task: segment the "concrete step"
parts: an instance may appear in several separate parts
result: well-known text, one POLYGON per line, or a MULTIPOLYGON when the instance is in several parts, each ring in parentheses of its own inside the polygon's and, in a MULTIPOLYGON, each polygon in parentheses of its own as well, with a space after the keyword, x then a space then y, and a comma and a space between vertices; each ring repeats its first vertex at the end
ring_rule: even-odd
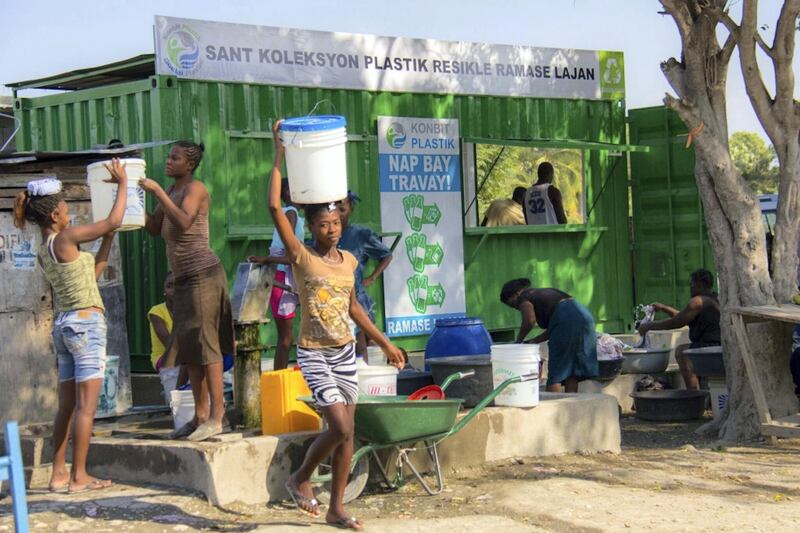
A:
MULTIPOLYGON (((300 433, 275 436, 251 436, 252 432, 223 435, 214 442, 195 443, 180 441, 117 437, 94 439, 89 457, 89 469, 96 475, 122 481, 164 484, 202 492, 212 504, 223 507, 237 501, 247 504, 258 504, 287 497, 282 486, 290 473, 302 463, 306 449, 317 433, 300 433)), ((441 442, 439 449, 443 471, 500 460, 580 452, 619 452, 621 439, 617 400, 607 394, 555 394, 543 393, 538 407, 525 409, 498 407, 483 409, 464 429, 441 442)), ((419 445, 414 464, 426 465, 425 450, 419 445)))

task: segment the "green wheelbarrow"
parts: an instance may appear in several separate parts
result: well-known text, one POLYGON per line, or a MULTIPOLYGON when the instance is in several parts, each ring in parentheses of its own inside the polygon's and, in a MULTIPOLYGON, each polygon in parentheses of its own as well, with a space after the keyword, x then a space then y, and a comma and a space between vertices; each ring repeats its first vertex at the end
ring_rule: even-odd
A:
MULTIPOLYGON (((538 378, 538 374, 533 373, 508 379, 496 388, 460 420, 456 421, 463 399, 425 400, 408 400, 406 396, 359 396, 355 411, 355 433, 356 449, 351 461, 350 474, 344 495, 345 504, 355 499, 363 492, 369 479, 370 457, 374 460, 385 483, 391 489, 398 489, 408 481, 403 474, 406 466, 429 495, 439 495, 445 487, 437 447, 438 443, 459 431, 509 385, 538 378), (410 460, 408 453, 418 442, 423 442, 433 465, 436 483, 434 487, 430 486, 410 460), (387 449, 394 449, 397 453, 395 474, 392 480, 387 472, 389 465, 382 462, 378 452, 387 449)), ((319 487, 316 498, 324 502, 328 500, 327 486, 332 478, 330 465, 321 465, 311 480, 314 485, 319 487)), ((450 375, 441 386, 444 391, 453 381, 473 376, 474 370, 450 375)), ((313 398, 306 396, 298 398, 314 407, 313 398)))

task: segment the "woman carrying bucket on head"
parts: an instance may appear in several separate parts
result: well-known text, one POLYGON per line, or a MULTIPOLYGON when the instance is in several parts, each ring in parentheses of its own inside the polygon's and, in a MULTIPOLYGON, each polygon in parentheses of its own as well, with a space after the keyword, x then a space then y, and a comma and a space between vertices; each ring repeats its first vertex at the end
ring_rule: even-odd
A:
MULTIPOLYGON (((53 467, 49 485, 50 491, 75 493, 106 488, 112 485, 111 481, 94 478, 87 473, 86 464, 96 409, 105 374, 106 360, 107 326, 97 280, 106 266, 115 231, 121 226, 126 206, 127 194, 118 194, 108 217, 91 224, 70 227, 68 206, 61 191, 61 181, 50 178, 29 182, 27 188, 17 196, 14 207, 14 225, 22 229, 28 220, 40 228, 42 240, 38 253, 38 262, 55 294, 54 304, 57 315, 53 325, 53 340, 56 352, 59 379, 58 408, 53 428, 53 467), (95 257, 80 250, 79 245, 95 241, 101 237, 103 241, 95 257), (67 471, 65 458, 72 424, 73 452, 71 473, 67 471)), ((122 191, 127 189, 127 173, 118 159, 114 159, 109 170, 112 180, 122 191)))
POLYGON ((579 381, 597 376, 599 372, 597 358, 595 324, 590 312, 567 293, 554 288, 532 288, 530 280, 523 278, 511 280, 503 285, 500 296, 501 302, 519 311, 522 319, 516 342, 521 344, 536 324, 545 331, 528 342, 537 344, 548 340, 548 365, 547 392, 562 392, 562 385, 567 393, 577 393, 579 381))
MULTIPOLYGON (((356 298, 367 313, 371 321, 375 323, 375 304, 365 289, 377 280, 392 261, 392 252, 375 232, 368 228, 360 225, 350 224, 350 218, 359 199, 355 193, 348 191, 348 196, 338 204, 342 227, 342 232, 338 247, 351 253, 355 256, 358 262, 355 278, 356 298), (377 260, 378 264, 370 275, 365 276, 364 272, 369 259, 377 260)), ((364 357, 367 363, 367 338, 362 328, 356 328, 356 350, 358 355, 364 357)))
MULTIPOLYGON (((297 237, 281 206, 281 170, 285 150, 279 136, 281 121, 276 121, 273 130, 275 156, 269 188, 269 206, 273 220, 286 248, 286 255, 291 262, 299 287, 300 301, 303 308, 300 337, 298 341, 297 360, 306 381, 327 423, 327 429, 311 445, 302 465, 286 482, 286 489, 300 511, 311 516, 319 516, 319 506, 314 497, 310 480, 312 473, 326 458, 332 457, 332 483, 330 504, 325 522, 349 529, 362 529, 364 525, 344 512, 343 498, 353 452, 353 436, 355 405, 358 395, 355 348, 350 326, 350 318, 378 343, 392 365, 403 368, 403 354, 379 332, 357 300, 354 287, 357 262, 353 255, 336 247, 341 235, 341 219, 335 203, 312 204, 305 207, 306 222, 314 238, 314 244, 308 247, 297 237)), ((304 176, 308 180, 314 176, 304 176)))
POLYGON ((147 215, 145 228, 151 235, 160 235, 166 240, 168 261, 174 275, 173 344, 176 354, 176 365, 186 365, 195 403, 195 417, 172 433, 172 438, 187 438, 192 441, 201 441, 223 432, 227 424, 224 414, 223 354, 234 354, 234 340, 232 314, 228 296, 226 275, 219 259, 210 248, 208 220, 211 204, 211 198, 204 184, 194 178, 194 174, 203 157, 204 146, 190 141, 178 141, 172 148, 166 162, 166 173, 176 181, 166 192, 156 181, 146 178, 139 179, 141 188, 157 197, 158 205, 152 215, 147 215))

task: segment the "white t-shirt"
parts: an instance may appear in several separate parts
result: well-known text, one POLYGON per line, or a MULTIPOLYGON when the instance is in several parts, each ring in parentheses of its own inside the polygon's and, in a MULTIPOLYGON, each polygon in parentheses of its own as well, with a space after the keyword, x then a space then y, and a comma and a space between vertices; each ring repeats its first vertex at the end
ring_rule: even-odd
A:
POLYGON ((552 184, 533 185, 526 191, 524 203, 525 218, 527 224, 532 225, 559 224, 558 223, 554 207, 549 197, 548 191, 552 184))

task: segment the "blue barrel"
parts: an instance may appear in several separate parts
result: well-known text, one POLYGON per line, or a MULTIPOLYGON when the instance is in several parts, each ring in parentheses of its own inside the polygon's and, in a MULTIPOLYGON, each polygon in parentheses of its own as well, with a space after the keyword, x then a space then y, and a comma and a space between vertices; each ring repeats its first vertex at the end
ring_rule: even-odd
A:
POLYGON ((463 356, 486 356, 491 354, 491 338, 481 319, 476 317, 462 317, 436 320, 434 329, 426 345, 425 354, 425 360, 440 357, 463 356))

